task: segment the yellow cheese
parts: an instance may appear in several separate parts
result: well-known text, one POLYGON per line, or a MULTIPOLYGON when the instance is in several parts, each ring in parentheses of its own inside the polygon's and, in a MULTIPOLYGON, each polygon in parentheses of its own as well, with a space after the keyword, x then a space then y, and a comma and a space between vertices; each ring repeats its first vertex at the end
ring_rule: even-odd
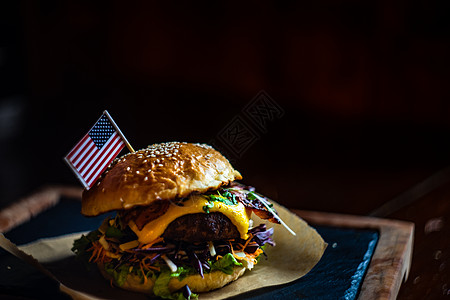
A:
MULTIPOLYGON (((166 213, 158 218, 150 222, 143 227, 140 231, 134 222, 130 221, 128 225, 135 232, 138 237, 139 242, 146 244, 151 242, 162 235, 169 224, 177 218, 188 214, 201 213, 205 213, 203 207, 208 204, 208 200, 203 195, 194 195, 184 202, 182 207, 171 203, 166 213)), ((238 205, 227 205, 218 201, 212 201, 213 206, 209 208, 209 212, 219 212, 227 216, 236 227, 239 232, 242 239, 248 239, 248 234, 249 222, 251 211, 246 209, 242 203, 238 202, 238 205)))

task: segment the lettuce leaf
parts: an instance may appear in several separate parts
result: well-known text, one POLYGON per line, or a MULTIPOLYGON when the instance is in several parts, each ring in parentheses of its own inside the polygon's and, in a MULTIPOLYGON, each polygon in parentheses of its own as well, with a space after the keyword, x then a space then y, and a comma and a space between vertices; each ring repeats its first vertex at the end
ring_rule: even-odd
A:
POLYGON ((97 241, 100 234, 98 230, 94 230, 86 235, 82 235, 79 239, 75 240, 71 249, 74 253, 78 255, 82 255, 90 246, 92 242, 97 241))
POLYGON ((180 281, 184 279, 187 275, 196 274, 198 274, 197 273, 193 267, 187 266, 179 266, 176 272, 171 273, 171 277, 178 277, 178 278, 180 281))
POLYGON ((122 286, 126 281, 130 268, 127 264, 124 264, 116 268, 114 268, 113 264, 105 264, 105 271, 114 278, 115 282, 120 286, 122 286))
MULTIPOLYGON (((184 274, 187 275, 188 270, 182 267, 178 267, 177 271, 173 273, 168 269, 164 269, 158 277, 155 282, 153 289, 153 293, 157 296, 166 299, 185 300, 186 298, 183 293, 179 291, 177 292, 171 293, 168 287, 170 279, 174 277, 179 277, 184 274)), ((186 300, 198 299, 198 295, 193 293, 186 300)))
POLYGON ((73 246, 70 250, 75 253, 77 258, 81 259, 87 268, 90 269, 89 264, 89 259, 91 255, 91 253, 87 251, 91 246, 94 241, 98 240, 100 233, 98 230, 94 230, 86 235, 82 235, 79 239, 73 241, 73 246))
POLYGON ((170 299, 171 294, 168 287, 169 282, 171 278, 171 274, 170 270, 165 270, 161 272, 161 273, 157 278, 154 285, 153 290, 154 294, 157 296, 162 297, 160 298, 170 299))
POLYGON ((229 275, 233 274, 234 269, 233 271, 234 266, 243 266, 241 262, 240 264, 231 253, 227 253, 227 254, 217 261, 212 263, 211 267, 211 271, 218 270, 219 270, 229 275))

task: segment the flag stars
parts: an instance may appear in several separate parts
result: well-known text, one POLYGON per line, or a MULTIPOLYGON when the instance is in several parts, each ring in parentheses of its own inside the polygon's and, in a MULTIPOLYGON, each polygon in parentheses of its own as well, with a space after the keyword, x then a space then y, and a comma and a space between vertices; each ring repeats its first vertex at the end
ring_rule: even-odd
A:
POLYGON ((89 135, 98 149, 101 149, 103 146, 111 137, 115 132, 115 129, 111 123, 105 115, 103 115, 100 119, 89 132, 89 135))

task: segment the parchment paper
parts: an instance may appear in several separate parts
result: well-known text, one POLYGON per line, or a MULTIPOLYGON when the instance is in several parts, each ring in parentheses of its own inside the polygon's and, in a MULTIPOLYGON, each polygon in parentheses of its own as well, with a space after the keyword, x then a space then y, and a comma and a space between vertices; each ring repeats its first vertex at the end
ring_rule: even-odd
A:
MULTIPOLYGON (((296 233, 295 237, 282 226, 263 221, 254 215, 254 226, 265 222, 268 227, 274 227, 274 239, 277 246, 265 248, 269 259, 261 259, 254 269, 250 271, 246 271, 245 275, 236 281, 218 290, 200 294, 200 299, 222 299, 260 288, 288 283, 300 278, 310 271, 321 258, 327 245, 316 231, 304 221, 279 204, 273 202, 275 208, 283 220, 296 233)), ((0 246, 20 258, 36 266, 46 274, 56 279, 61 283, 60 287, 62 291, 77 299, 147 299, 147 296, 122 290, 111 286, 94 267, 87 271, 85 266, 78 260, 70 250, 74 239, 78 238, 83 233, 78 233, 59 237, 39 240, 19 247, 19 249, 2 235, 0 237, 0 246)))

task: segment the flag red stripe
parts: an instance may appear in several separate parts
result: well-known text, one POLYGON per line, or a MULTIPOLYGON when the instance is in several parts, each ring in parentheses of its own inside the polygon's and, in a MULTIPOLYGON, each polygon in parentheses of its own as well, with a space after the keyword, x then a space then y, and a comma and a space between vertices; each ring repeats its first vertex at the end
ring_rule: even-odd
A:
POLYGON ((83 167, 87 160, 91 157, 93 152, 96 148, 95 144, 93 142, 89 136, 88 134, 87 137, 81 148, 79 148, 77 152, 75 157, 68 157, 68 158, 73 166, 80 172, 83 168, 83 167))
MULTIPOLYGON (((95 145, 93 153, 92 153, 86 161, 86 165, 84 166, 83 167, 83 171, 81 171, 81 175, 85 178, 87 177, 86 174, 92 169, 92 165, 97 161, 99 156, 103 153, 104 149, 106 149, 107 145, 105 143, 100 151, 95 145)), ((110 139, 107 141, 111 141, 111 137, 110 139)))
POLYGON ((86 140, 89 136, 87 133, 74 147, 67 156, 71 161, 75 161, 76 157, 78 156, 81 151, 78 150, 82 147, 84 148, 84 144, 86 140))
POLYGON ((88 163, 91 158, 98 150, 91 138, 89 138, 88 143, 78 159, 74 162, 74 164, 80 172, 81 173, 84 168, 86 163, 88 163))
POLYGON ((115 152, 113 152, 108 156, 108 160, 102 165, 103 167, 96 172, 95 173, 89 181, 88 183, 89 187, 92 187, 102 173, 106 170, 110 163, 119 153, 124 147, 125 146, 122 140, 120 143, 119 149, 118 147, 115 152))
MULTIPOLYGON (((104 166, 105 162, 117 146, 121 140, 119 136, 117 134, 113 134, 109 140, 108 141, 103 147, 101 152, 101 156, 97 159, 95 164, 91 167, 89 172, 84 176, 86 178, 86 182, 90 185, 89 183, 90 183, 97 173, 100 168, 101 170, 104 166)), ((107 165, 110 162, 106 162, 107 165)))
POLYGON ((113 158, 115 158, 124 147, 124 142, 118 136, 118 140, 115 144, 114 148, 110 149, 110 151, 107 156, 103 159, 101 164, 97 167, 96 171, 92 173, 92 175, 86 180, 90 188, 94 184, 98 178, 105 170, 109 165, 113 158))
POLYGON ((117 136, 117 132, 114 132, 108 140, 99 151, 97 147, 95 147, 94 157, 93 155, 93 157, 89 159, 88 163, 84 169, 81 173, 82 176, 86 178, 89 177, 92 171, 99 162, 101 159, 98 158, 103 155, 106 151, 107 152, 110 146, 115 140, 117 136))
POLYGON ((89 135, 87 138, 81 149, 79 149, 78 153, 73 159, 74 164, 76 165, 80 165, 80 163, 82 163, 85 158, 86 160, 86 152, 91 150, 95 145, 89 135))
POLYGON ((94 164, 91 168, 90 172, 85 176, 87 178, 87 182, 91 181, 92 176, 97 172, 100 167, 101 169, 103 165, 106 160, 114 150, 114 149, 118 147, 119 142, 121 141, 120 137, 116 136, 112 137, 110 143, 106 144, 105 145, 103 150, 102 148, 102 153, 101 157, 98 158, 96 164, 94 164))

